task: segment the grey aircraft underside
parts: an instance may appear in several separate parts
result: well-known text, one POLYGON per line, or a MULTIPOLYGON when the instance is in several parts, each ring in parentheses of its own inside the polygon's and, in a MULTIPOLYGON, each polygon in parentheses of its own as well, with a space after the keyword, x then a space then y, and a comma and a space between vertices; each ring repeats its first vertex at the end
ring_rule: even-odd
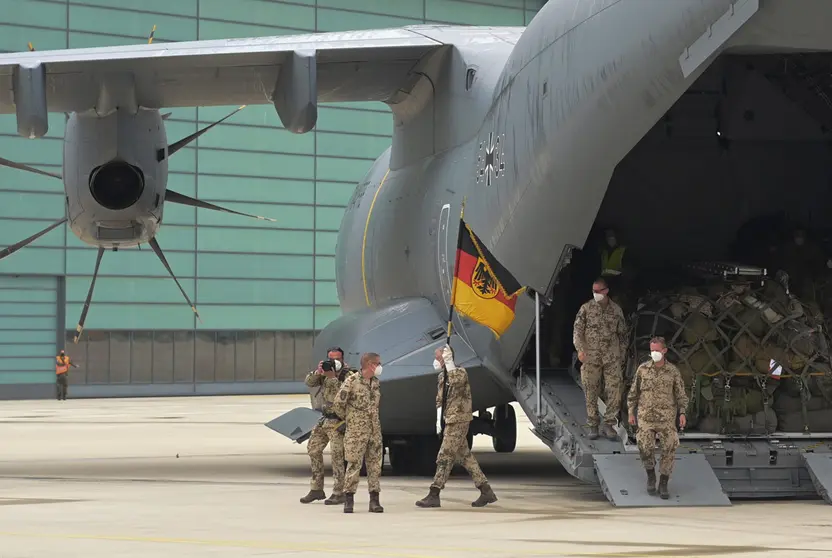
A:
MULTIPOLYGON (((315 341, 316 359, 332 344, 344 347, 353 366, 363 351, 380 352, 384 364, 382 422, 394 469, 405 470, 417 462, 431 469, 436 452, 433 350, 444 343, 460 205, 466 197, 465 218, 496 257, 525 285, 549 298, 573 248, 584 246, 616 166, 720 55, 832 50, 832 2, 821 0, 749 0, 550 0, 525 28, 419 25, 396 29, 20 53, 0 55, 0 113, 16 113, 19 134, 35 139, 47 133, 47 112, 68 112, 62 179, 67 193, 67 218, 74 234, 102 250, 148 243, 162 256, 154 237, 161 224, 164 202, 200 204, 167 189, 167 159, 193 137, 168 146, 161 108, 272 103, 286 129, 301 135, 315 128, 318 102, 383 101, 391 107, 394 126, 392 145, 376 160, 350 200, 339 233, 336 258, 337 288, 343 316, 329 325, 315 341)), ((534 330, 534 301, 522 296, 513 325, 498 341, 488 329, 456 317, 452 341, 458 363, 470 371, 475 410, 495 407, 494 417, 482 411, 474 430, 492 435, 497 451, 513 450, 516 424, 509 402, 517 400, 531 418, 536 431, 573 476, 611 488, 630 480, 612 477, 604 458, 633 458, 632 452, 621 454, 622 442, 588 441, 580 428, 581 389, 573 383, 547 385, 540 412, 532 406, 536 388, 516 372, 534 330)), ((682 463, 693 483, 720 485, 703 458, 682 463)), ((630 461, 618 461, 612 470, 636 470, 630 461)), ((737 497, 755 492, 729 489, 737 497)), ((805 478, 806 464, 794 464, 805 478)))

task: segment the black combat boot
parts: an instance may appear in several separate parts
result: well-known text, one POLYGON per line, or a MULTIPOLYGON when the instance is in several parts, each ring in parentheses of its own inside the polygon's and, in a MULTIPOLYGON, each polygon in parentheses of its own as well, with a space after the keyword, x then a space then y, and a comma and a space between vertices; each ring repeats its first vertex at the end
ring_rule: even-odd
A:
POLYGON ((379 492, 370 492, 369 512, 374 513, 383 513, 384 509, 380 504, 379 499, 379 492))
POLYGON ((590 440, 594 440, 598 439, 599 435, 599 430, 598 426, 593 426, 589 428, 589 433, 588 437, 590 440))
POLYGON ((300 503, 307 504, 317 500, 321 500, 326 498, 326 493, 322 490, 312 490, 304 497, 300 498, 300 503))
POLYGON ((429 494, 424 498, 416 502, 416 506, 423 508, 437 508, 441 507, 439 493, 440 495, 440 489, 435 487, 430 487, 429 494))
POLYGON ((648 479, 647 482, 647 490, 648 494, 652 495, 656 495, 656 475, 654 469, 647 469, 647 475, 648 479))
POLYGON ((325 505, 334 505, 343 504, 345 501, 345 497, 343 493, 333 493, 329 498, 324 501, 325 505))
POLYGON ((669 492, 668 487, 669 475, 660 475, 659 488, 659 494, 662 499, 669 499, 669 492))
POLYGON ((483 507, 489 503, 497 502, 497 498, 493 491, 488 483, 485 483, 479 487, 481 493, 477 500, 471 503, 472 507, 483 507))
POLYGON ((344 495, 345 499, 344 504, 344 513, 353 513, 354 498, 354 494, 350 493, 345 493, 344 495))

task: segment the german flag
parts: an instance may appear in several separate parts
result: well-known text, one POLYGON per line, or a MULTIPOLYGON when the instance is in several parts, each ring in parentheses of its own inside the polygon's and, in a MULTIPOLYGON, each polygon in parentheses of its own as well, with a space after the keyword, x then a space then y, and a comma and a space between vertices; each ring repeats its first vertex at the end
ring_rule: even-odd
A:
POLYGON ((517 297, 527 288, 520 285, 513 275, 498 262, 464 220, 460 218, 460 226, 452 298, 452 305, 458 312, 491 329, 498 339, 508 328, 514 319, 517 297))

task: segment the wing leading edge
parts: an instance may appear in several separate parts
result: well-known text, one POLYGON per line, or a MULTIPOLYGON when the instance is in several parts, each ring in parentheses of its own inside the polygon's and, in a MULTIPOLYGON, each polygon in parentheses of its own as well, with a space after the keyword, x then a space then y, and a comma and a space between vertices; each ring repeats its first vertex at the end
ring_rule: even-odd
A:
POLYGON ((446 44, 408 28, 285 36, 169 43, 0 54, 0 114, 18 114, 19 128, 21 118, 45 117, 47 112, 82 112, 93 109, 102 114, 118 106, 130 109, 229 105, 234 104, 274 104, 285 126, 298 134, 307 131, 316 123, 316 102, 388 101, 398 93, 409 91, 420 77, 412 72, 422 58, 446 44), (23 99, 16 107, 15 98, 23 99))

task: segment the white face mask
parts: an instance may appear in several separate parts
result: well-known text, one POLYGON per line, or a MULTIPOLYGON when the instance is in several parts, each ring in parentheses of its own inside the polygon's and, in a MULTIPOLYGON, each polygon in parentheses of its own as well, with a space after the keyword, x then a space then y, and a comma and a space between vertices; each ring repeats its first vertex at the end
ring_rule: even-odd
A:
POLYGON ((378 365, 376 369, 375 370, 374 374, 376 377, 380 377, 382 374, 383 369, 382 365, 378 365))
POLYGON ((442 369, 442 365, 439 361, 435 359, 433 362, 433 366, 436 371, 440 371, 442 369))
POLYGON ((664 356, 664 354, 660 351, 652 351, 651 353, 651 357, 654 362, 658 362, 662 360, 664 356))
POLYGON ((601 302, 605 297, 605 295, 600 293, 593 293, 593 297, 596 302, 601 302))

